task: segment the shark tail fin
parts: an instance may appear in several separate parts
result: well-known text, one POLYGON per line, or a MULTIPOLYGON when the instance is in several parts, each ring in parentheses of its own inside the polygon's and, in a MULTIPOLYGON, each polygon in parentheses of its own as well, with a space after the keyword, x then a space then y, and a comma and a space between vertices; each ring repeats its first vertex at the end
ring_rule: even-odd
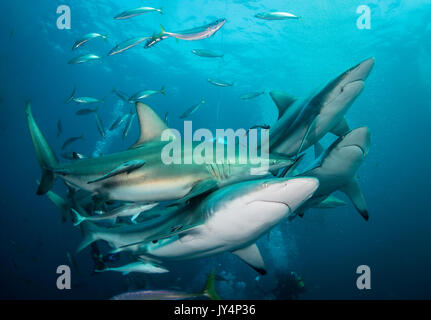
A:
POLYGON ((221 299, 217 292, 216 293, 215 284, 215 275, 213 269, 209 274, 207 280, 205 288, 203 292, 203 295, 213 300, 221 300, 221 299))
POLYGON ((71 208, 72 214, 75 220, 74 225, 74 226, 78 226, 79 225, 84 221, 87 219, 87 218, 83 216, 76 210, 72 208, 72 210, 71 208))
POLYGON ((54 182, 55 176, 53 170, 58 165, 58 161, 51 147, 48 143, 46 139, 41 131, 38 126, 32 114, 31 105, 29 101, 27 101, 25 110, 27 122, 32 141, 37 159, 41 168, 42 174, 41 180, 36 194, 41 195, 46 194, 52 187, 54 182))
POLYGON ((77 249, 77 253, 81 252, 84 249, 94 242, 98 240, 97 231, 98 233, 99 228, 97 225, 88 221, 83 221, 85 222, 80 223, 82 235, 82 240, 77 249))

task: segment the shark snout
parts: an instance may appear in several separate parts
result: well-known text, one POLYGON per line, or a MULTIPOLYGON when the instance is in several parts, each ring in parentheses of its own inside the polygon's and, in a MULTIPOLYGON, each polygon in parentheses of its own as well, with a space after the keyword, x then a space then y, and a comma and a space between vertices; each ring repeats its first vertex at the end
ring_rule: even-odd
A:
POLYGON ((260 201, 268 202, 281 203, 289 207, 290 211, 292 213, 311 197, 317 189, 319 185, 319 181, 315 178, 303 177, 305 178, 283 179, 275 179, 265 183, 261 186, 266 190, 261 194, 260 201))
POLYGON ((370 148, 371 142, 371 133, 369 128, 367 127, 361 127, 351 131, 347 134, 344 137, 341 143, 340 142, 340 147, 356 146, 362 150, 364 157, 368 154, 370 148))
POLYGON ((375 62, 375 58, 370 58, 360 63, 356 66, 349 70, 348 75, 349 81, 347 82, 362 81, 366 80, 366 79, 370 73, 373 67, 375 62))

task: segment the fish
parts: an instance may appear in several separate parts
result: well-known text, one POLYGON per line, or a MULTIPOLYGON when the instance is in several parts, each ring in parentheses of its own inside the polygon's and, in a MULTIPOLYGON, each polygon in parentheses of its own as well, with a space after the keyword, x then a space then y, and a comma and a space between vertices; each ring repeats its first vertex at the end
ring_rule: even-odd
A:
POLYGON ((200 40, 208 38, 215 34, 226 22, 226 19, 222 18, 223 19, 218 19, 211 23, 198 27, 178 32, 179 33, 171 32, 166 32, 161 25, 161 36, 168 36, 183 40, 191 41, 196 40, 200 40))
POLYGON ((196 55, 201 57, 214 58, 221 58, 225 55, 221 53, 216 51, 201 49, 193 49, 191 52, 196 55))
POLYGON ((251 129, 255 129, 259 128, 263 129, 268 130, 270 129, 270 125, 266 124, 261 124, 263 125, 255 125, 251 127, 248 129, 247 130, 245 134, 246 135, 248 134, 251 129))
POLYGON ((119 127, 123 123, 127 120, 130 115, 128 112, 127 114, 121 115, 117 118, 111 126, 109 130, 112 131, 119 127))
POLYGON ((254 16, 257 18, 267 20, 282 20, 299 19, 299 17, 293 14, 286 12, 268 12, 264 13, 258 13, 254 16))
POLYGON ((334 134, 339 137, 350 131, 345 116, 350 107, 363 90, 365 85, 365 81, 373 69, 375 58, 369 58, 344 72, 327 84, 323 89, 312 95, 307 99, 301 101, 282 91, 271 91, 270 95, 278 110, 278 120, 272 125, 270 130, 269 147, 270 152, 283 154, 289 157, 296 157, 301 153, 318 142, 324 136, 329 132, 334 134))
POLYGON ((144 160, 131 160, 121 164, 117 167, 100 177, 96 179, 89 181, 88 184, 93 184, 91 183, 99 182, 124 173, 130 174, 132 172, 139 169, 143 166, 145 165, 146 161, 144 160))
POLYGON ((100 100, 96 98, 90 97, 77 97, 79 98, 74 98, 71 100, 79 104, 91 104, 100 103, 104 103, 104 100, 100 100))
POLYGON ((205 297, 214 300, 220 300, 220 297, 217 293, 215 287, 215 277, 212 271, 208 276, 206 284, 204 290, 200 293, 187 293, 179 291, 167 290, 149 290, 133 291, 120 294, 115 296, 110 299, 113 300, 180 300, 205 297))
MULTIPOLYGON (((269 174, 274 170, 292 166, 293 160, 278 154, 268 154, 268 166, 262 166, 258 156, 249 156, 236 153, 230 157, 227 153, 221 163, 217 163, 215 157, 204 164, 187 164, 182 161, 177 165, 165 165, 160 156, 161 152, 172 141, 161 141, 161 135, 170 131, 164 122, 152 108, 140 102, 136 102, 136 111, 138 116, 140 132, 137 141, 127 150, 94 158, 90 158, 60 164, 33 116, 30 102, 27 102, 25 113, 28 127, 38 163, 41 167, 42 175, 41 183, 36 193, 40 195, 44 194, 52 188, 54 180, 58 178, 75 187, 102 197, 105 201, 112 200, 135 202, 156 202, 172 200, 179 201, 185 201, 211 190, 233 183, 252 178, 254 173, 263 174, 269 174), (97 179, 126 162, 138 159, 144 160, 148 163, 139 170, 132 172, 128 175, 119 175, 111 177, 109 182, 103 181, 88 184, 88 181, 97 179), (138 178, 145 174, 145 179, 138 178)), ((201 142, 194 142, 191 149, 187 149, 185 156, 189 157, 195 148, 200 147, 201 142)), ((213 149, 218 147, 216 142, 213 149)))
POLYGON ((159 273, 165 273, 169 272, 169 270, 150 262, 133 262, 126 265, 117 267, 106 267, 102 269, 96 269, 95 272, 100 272, 113 271, 120 272, 124 275, 126 275, 133 272, 146 273, 156 274, 159 273))
POLYGON ((75 221, 74 225, 77 226, 84 221, 89 221, 98 222, 107 220, 114 222, 121 217, 131 217, 131 221, 133 224, 142 213, 152 209, 158 205, 158 203, 128 203, 112 210, 104 214, 91 216, 87 215, 83 215, 76 210, 72 209, 73 214, 75 217, 75 221))
POLYGON ((199 108, 201 105, 206 103, 207 102, 203 99, 205 98, 201 98, 201 101, 199 103, 192 106, 183 113, 180 117, 180 119, 183 119, 188 117, 195 113, 199 108))
POLYGON ((98 112, 95 112, 94 115, 95 115, 96 123, 98 130, 102 137, 105 138, 106 136, 105 130, 103 125, 102 120, 101 120, 99 115, 98 112))
POLYGON ((137 37, 135 38, 129 39, 122 42, 116 45, 108 54, 110 56, 118 54, 123 52, 136 46, 145 41, 147 41, 153 37, 137 37))
POLYGON ((61 150, 64 150, 65 149, 73 143, 79 140, 83 140, 84 139, 84 135, 83 135, 76 137, 72 137, 66 140, 63 144, 61 150))
POLYGON ((73 51, 89 41, 93 39, 100 38, 104 39, 106 41, 108 36, 97 33, 88 33, 78 40, 76 41, 75 42, 72 48, 73 51))
POLYGON ((75 93, 76 93, 76 86, 74 86, 71 94, 67 100, 66 99, 65 104, 68 104, 73 101, 75 93))
POLYGON ((87 115, 92 114, 97 112, 98 108, 93 109, 89 109, 85 108, 86 109, 81 109, 77 111, 76 112, 75 114, 79 116, 87 115))
POLYGON ((136 114, 131 112, 127 120, 127 122, 122 134, 123 140, 127 137, 132 125, 134 120, 136 116, 136 114))
POLYGON ((354 205, 356 209, 365 221, 369 220, 368 208, 357 178, 357 171, 369 152, 371 141, 371 133, 368 127, 359 127, 349 132, 332 143, 328 149, 318 157, 308 170, 296 176, 309 176, 319 179, 320 185, 315 194, 304 206, 299 214, 301 217, 306 209, 317 206, 328 198, 333 192, 338 191, 345 193, 354 205))
POLYGON ((133 103, 138 101, 149 97, 156 94, 161 94, 166 95, 164 86, 159 90, 161 91, 150 90, 146 90, 140 91, 134 94, 129 98, 129 102, 133 103))
POLYGON ((261 92, 252 92, 244 94, 240 96, 240 99, 245 100, 247 100, 252 99, 264 94, 265 92, 263 91, 261 92))
POLYGON ((263 259, 255 242, 266 234, 282 220, 294 214, 316 191, 319 185, 319 180, 312 177, 288 178, 276 178, 276 177, 242 182, 226 186, 213 192, 201 201, 194 215, 200 215, 205 218, 203 223, 193 228, 181 232, 176 236, 141 247, 134 255, 145 261, 157 261, 162 262, 186 260, 207 257, 226 252, 231 252, 259 273, 263 275, 267 273, 263 259))
POLYGON ((114 87, 111 91, 111 92, 116 94, 123 102, 130 103, 129 98, 129 96, 123 92, 115 89, 114 87))
POLYGON ((221 80, 214 79, 208 78, 208 82, 216 86, 225 87, 233 86, 233 83, 221 80))
POLYGON ((68 64, 80 64, 94 61, 98 61, 103 60, 103 57, 93 54, 89 53, 91 54, 85 54, 74 58, 69 61, 68 64))
POLYGON ((153 46, 163 40, 169 38, 169 36, 160 34, 159 36, 155 36, 155 35, 149 39, 147 41, 144 46, 145 49, 147 49, 153 46))
POLYGON ((158 12, 161 14, 163 14, 163 12, 162 8, 156 9, 157 8, 147 7, 138 7, 140 8, 129 9, 115 16, 114 19, 119 20, 126 19, 140 15, 150 12, 158 12))
POLYGON ((58 120, 57 123, 57 132, 56 137, 59 138, 62 132, 62 125, 61 120, 58 120))

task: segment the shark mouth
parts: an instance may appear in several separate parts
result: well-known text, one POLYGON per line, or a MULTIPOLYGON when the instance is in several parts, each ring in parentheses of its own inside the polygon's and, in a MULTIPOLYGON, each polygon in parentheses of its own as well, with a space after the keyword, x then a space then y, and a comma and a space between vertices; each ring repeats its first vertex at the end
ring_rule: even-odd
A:
POLYGON ((285 202, 281 201, 277 201, 263 200, 255 200, 248 203, 249 204, 256 202, 261 202, 272 203, 276 203, 284 205, 288 208, 290 213, 294 212, 293 211, 289 204, 285 202))

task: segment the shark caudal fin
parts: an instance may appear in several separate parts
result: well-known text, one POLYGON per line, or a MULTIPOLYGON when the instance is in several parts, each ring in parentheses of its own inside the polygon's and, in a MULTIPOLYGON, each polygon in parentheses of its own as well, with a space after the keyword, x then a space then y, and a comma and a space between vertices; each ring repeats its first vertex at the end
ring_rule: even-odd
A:
POLYGON ((38 195, 42 195, 47 193, 51 189, 53 185, 55 176, 54 177, 53 169, 58 165, 58 161, 52 149, 45 138, 43 134, 39 128, 32 114, 31 105, 29 101, 27 101, 25 110, 27 122, 33 145, 35 150, 36 156, 42 171, 42 176, 37 192, 38 195))
POLYGON ((82 240, 78 247, 76 251, 78 253, 90 245, 94 242, 98 240, 97 233, 100 228, 96 225, 95 224, 88 221, 84 221, 80 223, 82 235, 82 240))
POLYGON ((216 293, 215 284, 215 275, 213 269, 209 274, 207 280, 205 288, 203 292, 203 295, 213 300, 221 300, 221 299, 217 292, 216 293))

